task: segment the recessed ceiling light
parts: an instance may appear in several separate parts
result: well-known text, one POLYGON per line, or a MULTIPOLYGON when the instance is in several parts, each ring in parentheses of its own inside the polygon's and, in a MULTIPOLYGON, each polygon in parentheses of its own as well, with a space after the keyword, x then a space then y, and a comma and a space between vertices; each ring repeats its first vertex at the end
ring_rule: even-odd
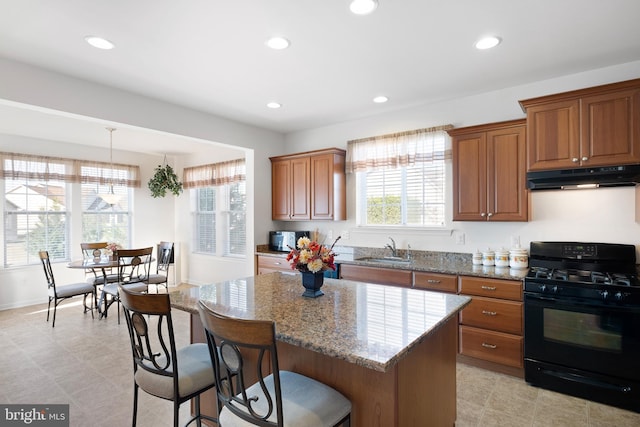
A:
POLYGON ((384 96, 376 96, 373 100, 374 103, 384 103, 388 101, 388 97, 384 96))
POLYGON ((475 47, 478 49, 483 50, 492 48, 498 45, 501 41, 502 40, 498 37, 494 36, 490 36, 482 38, 475 43, 475 47))
POLYGON ((84 40, 92 46, 100 49, 109 50, 114 48, 114 44, 111 42, 103 38, 96 36, 86 36, 84 40))
POLYGON ((289 40, 283 37, 277 36, 278 37, 273 37, 269 39, 266 41, 266 45, 271 48, 276 50, 280 50, 288 48, 290 44, 289 40))
POLYGON ((378 5, 378 0, 353 0, 350 4, 350 9, 352 13, 360 15, 364 15, 372 13, 376 9, 378 5))
POLYGON ((272 109, 276 109, 281 108, 282 105, 280 103, 276 102, 269 102, 268 104, 267 102, 267 107, 272 109))

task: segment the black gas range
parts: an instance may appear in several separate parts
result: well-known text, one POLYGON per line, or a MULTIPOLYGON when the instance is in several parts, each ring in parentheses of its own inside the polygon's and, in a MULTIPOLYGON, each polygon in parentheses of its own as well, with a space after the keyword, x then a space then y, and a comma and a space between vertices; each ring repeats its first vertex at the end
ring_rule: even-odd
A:
POLYGON ((533 385, 640 412, 640 370, 637 362, 640 358, 640 285, 637 274, 635 245, 570 242, 532 242, 530 248, 529 271, 524 281, 524 324, 525 380, 533 385))
POLYGON ((637 274, 635 246, 618 244, 563 242, 532 242, 530 248, 529 271, 525 279, 525 292, 553 296, 583 298, 623 305, 632 304, 640 304, 640 284, 637 274))

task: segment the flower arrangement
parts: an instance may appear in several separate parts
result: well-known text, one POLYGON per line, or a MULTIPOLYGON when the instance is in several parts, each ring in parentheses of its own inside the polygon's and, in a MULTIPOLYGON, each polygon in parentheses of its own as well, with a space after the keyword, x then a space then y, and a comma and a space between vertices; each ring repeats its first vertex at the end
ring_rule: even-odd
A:
POLYGON ((310 272, 315 273, 331 269, 335 270, 334 258, 336 255, 333 251, 333 247, 340 238, 340 235, 330 247, 325 246, 313 241, 307 237, 302 237, 298 239, 296 248, 289 247, 291 250, 286 258, 290 263, 292 269, 296 269, 301 272, 310 272))
POLYGON ((108 242, 105 248, 105 254, 111 256, 118 250, 123 248, 121 245, 115 242, 108 242))

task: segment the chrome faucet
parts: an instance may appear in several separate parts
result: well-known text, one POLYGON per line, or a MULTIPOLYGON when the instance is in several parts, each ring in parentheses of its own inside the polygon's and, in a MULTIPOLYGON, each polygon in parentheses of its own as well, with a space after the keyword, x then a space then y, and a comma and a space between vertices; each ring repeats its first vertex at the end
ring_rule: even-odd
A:
POLYGON ((392 244, 386 244, 385 247, 386 249, 390 249, 393 257, 397 257, 398 256, 397 253, 396 243, 393 238, 389 237, 390 241, 391 239, 392 244))

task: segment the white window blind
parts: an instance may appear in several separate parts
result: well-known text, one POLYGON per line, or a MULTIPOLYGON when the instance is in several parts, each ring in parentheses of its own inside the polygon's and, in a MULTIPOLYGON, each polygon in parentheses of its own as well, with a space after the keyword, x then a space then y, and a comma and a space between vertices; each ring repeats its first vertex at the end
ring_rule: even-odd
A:
POLYGON ((451 158, 448 136, 445 131, 452 126, 444 126, 436 128, 423 129, 395 134, 349 141, 347 153, 347 171, 356 173, 357 209, 358 225, 385 226, 444 227, 446 207, 445 189, 445 162, 451 158))
POLYGON ((183 178, 183 187, 195 189, 192 193, 196 200, 194 246, 197 252, 215 255, 220 254, 224 256, 246 256, 246 167, 244 158, 229 161, 206 165, 185 168, 183 178))
POLYGON ((129 181, 129 172, 125 169, 94 166, 82 166, 82 175, 88 178, 86 183, 81 184, 82 200, 82 242, 97 242, 101 241, 114 242, 126 247, 130 247, 131 223, 130 199, 132 190, 123 184, 129 181), (101 184, 97 177, 110 176, 112 173, 114 177, 113 183, 113 193, 119 197, 117 204, 111 205, 103 200, 100 195, 109 192, 111 188, 111 184, 101 184))

